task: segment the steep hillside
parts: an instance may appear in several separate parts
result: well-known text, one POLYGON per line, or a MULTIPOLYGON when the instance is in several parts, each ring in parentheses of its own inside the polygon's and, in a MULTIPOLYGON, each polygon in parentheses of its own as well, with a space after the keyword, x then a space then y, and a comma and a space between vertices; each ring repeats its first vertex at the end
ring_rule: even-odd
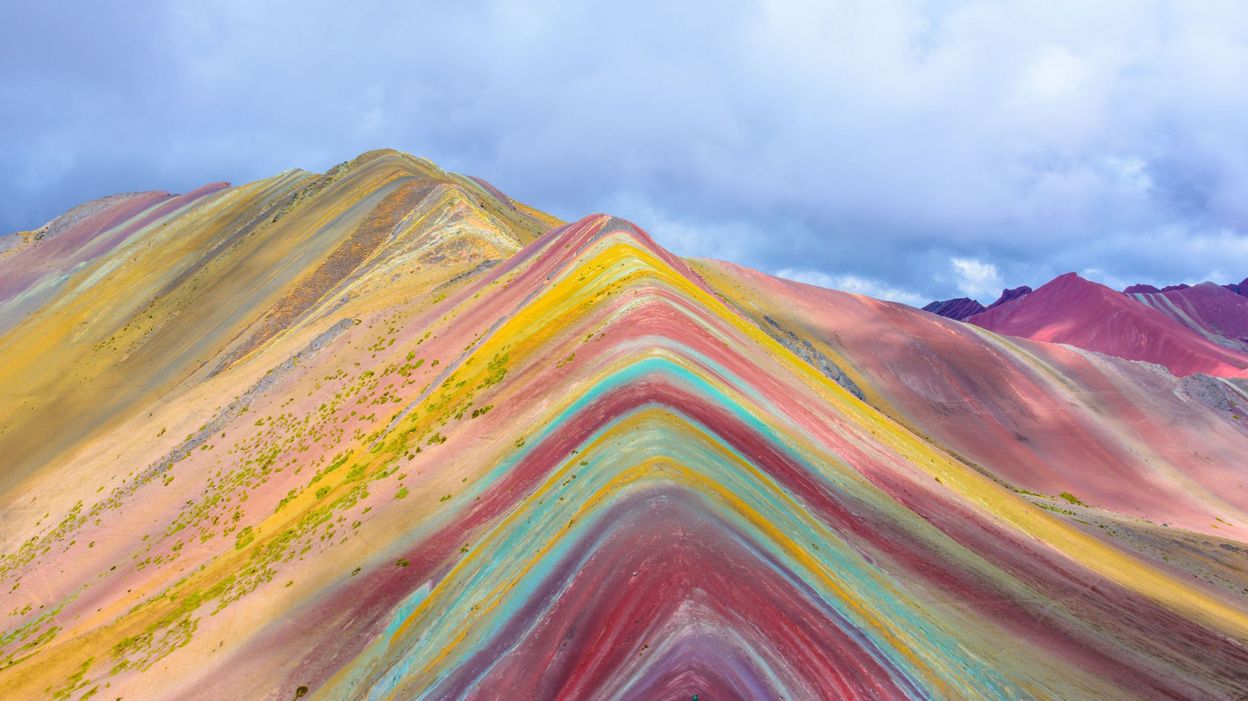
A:
POLYGON ((517 211, 469 180, 446 174, 431 164, 396 152, 373 152, 320 175, 295 171, 232 189, 215 184, 179 198, 156 192, 113 198, 61 217, 0 260, 0 345, 0 385, 13 400, 0 405, 0 449, 7 459, 0 486, 11 485, 100 431, 212 377, 237 360, 280 337, 307 335, 302 326, 351 301, 365 309, 388 305, 407 296, 427 294, 432 287, 508 257, 554 222, 517 211))
MULTIPOLYGON (((1044 343, 1020 344, 895 305, 796 287, 729 266, 687 265, 628 222, 599 214, 562 227, 487 186, 395 152, 370 153, 323 176, 299 173, 216 192, 141 225, 92 256, 55 258, 36 283, 53 287, 0 340, 21 364, 2 379, 23 389, 26 405, 6 408, 0 449, 16 456, 0 505, 15 516, 0 576, 9 621, 0 642, 0 696, 18 698, 754 698, 1233 698, 1248 692, 1244 487, 1223 485, 1246 441, 1233 384, 1218 384, 1139 417, 1145 393, 1175 386, 1173 378, 1044 343), (999 404, 983 425, 1010 425, 1007 388, 1027 397, 1037 425, 1088 422, 1087 436, 1059 457, 1053 436, 1029 460, 1048 471, 1033 482, 1014 478, 1012 458, 957 431, 937 434, 924 402, 946 412, 936 392, 966 392, 972 415, 999 404), (1075 485, 1099 514, 1021 488, 1075 485), (1080 477, 1069 461, 1098 451, 1108 478, 1080 477), (1215 433, 1201 460, 1183 458, 1193 435, 1215 433), (1106 481, 1149 479, 1117 501, 1106 481), (1176 527, 1149 529, 1134 513, 1172 517, 1176 527), (1146 421, 1179 425, 1172 448, 1146 421), (978 358, 959 374, 960 353, 978 358)), ((111 239, 136 213, 82 237, 111 239)), ((47 238, 25 241, 11 256, 34 256, 47 238)))

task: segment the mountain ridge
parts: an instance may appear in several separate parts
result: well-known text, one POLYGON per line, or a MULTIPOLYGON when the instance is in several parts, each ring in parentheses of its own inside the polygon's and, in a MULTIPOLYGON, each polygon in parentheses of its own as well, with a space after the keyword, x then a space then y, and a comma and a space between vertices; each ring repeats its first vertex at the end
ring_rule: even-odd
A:
POLYGON ((0 690, 11 695, 108 693, 133 697, 332 698, 527 694, 542 698, 1060 696, 1228 696, 1248 689, 1248 585, 1227 545, 1248 539, 1248 500, 1241 489, 1216 490, 1248 439, 1234 387, 1213 380, 1199 398, 1171 375, 1049 343, 1014 340, 898 305, 775 279, 731 264, 677 258, 634 224, 600 213, 558 227, 487 185, 384 150, 363 155, 322 176, 292 174, 233 188, 200 207, 143 225, 59 283, 58 296, 0 338, 26 355, 6 373, 41 371, 39 392, 59 400, 0 436, 6 452, 35 437, 56 445, 27 459, 28 475, 0 489, 0 503, 24 515, 0 569, 13 608, 0 651, 0 690), (65 431, 101 409, 73 403, 81 395, 114 402, 90 432, 65 431), (1117 496, 1104 485, 1133 479, 1117 496))

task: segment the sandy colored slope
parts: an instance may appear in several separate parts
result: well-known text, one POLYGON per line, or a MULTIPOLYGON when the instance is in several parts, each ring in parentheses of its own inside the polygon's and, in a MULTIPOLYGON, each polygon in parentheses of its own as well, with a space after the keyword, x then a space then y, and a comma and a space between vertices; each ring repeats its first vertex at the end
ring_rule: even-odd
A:
MULTIPOLYGON (((150 221, 98 257, 71 268, 73 272, 57 294, 0 339, 0 385, 7 400, 0 408, 0 448, 9 460, 0 476, 1 485, 12 485, 101 428, 165 397, 294 325, 318 304, 324 305, 370 259, 392 267, 408 244, 423 249, 434 278, 456 274, 457 267, 503 258, 544 230, 546 222, 493 202, 482 188, 406 156, 384 152, 366 155, 324 176, 295 172, 217 193, 209 200, 150 221), (377 212, 397 202, 390 194, 401 190, 403 212, 377 212)), ((38 245, 4 260, 15 269, 41 252, 38 245)))

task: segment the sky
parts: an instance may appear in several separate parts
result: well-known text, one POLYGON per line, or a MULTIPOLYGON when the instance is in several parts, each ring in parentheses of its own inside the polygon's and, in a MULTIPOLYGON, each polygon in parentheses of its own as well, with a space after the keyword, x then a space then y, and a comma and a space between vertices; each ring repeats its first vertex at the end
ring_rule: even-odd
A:
POLYGON ((35 4, 0 0, 0 233, 35 228, 71 206, 106 194, 139 190, 185 191, 210 181, 246 182, 297 167, 319 172, 372 148, 390 147, 431 158, 445 168, 484 177, 516 199, 570 220, 600 210, 632 220, 677 253, 730 260, 782 276, 913 304, 965 295, 991 302, 1006 285, 1039 284, 1070 270, 1118 288, 1134 282, 1236 282, 1248 276, 1248 3, 1056 0, 983 2, 863 0, 586 3, 580 0, 429 2, 74 1, 35 4))

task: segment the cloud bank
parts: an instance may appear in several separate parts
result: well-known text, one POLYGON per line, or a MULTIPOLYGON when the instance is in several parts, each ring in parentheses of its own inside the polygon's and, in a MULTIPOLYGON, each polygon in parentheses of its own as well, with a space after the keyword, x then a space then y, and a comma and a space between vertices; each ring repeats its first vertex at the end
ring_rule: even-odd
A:
POLYGON ((1113 280, 1156 282, 1242 279, 1248 267, 1248 6, 1240 2, 984 2, 857 0, 822 2, 592 3, 540 0, 448 4, 383 2, 201 2, 8 4, 0 12, 0 230, 30 229, 79 201, 116 191, 143 189, 185 190, 222 177, 239 183, 295 166, 319 171, 369 148, 391 146, 429 157, 447 167, 485 177, 517 198, 567 218, 604 210, 632 219, 682 254, 725 258, 773 272, 796 271, 844 286, 857 279, 906 302, 968 293, 994 298, 996 285, 1037 284, 1060 272, 1094 270, 1113 280))
POLYGON ((1000 273, 995 265, 974 259, 954 257, 950 261, 953 269, 958 290, 967 296, 975 298, 988 296, 1001 289, 1003 283, 1000 273))

